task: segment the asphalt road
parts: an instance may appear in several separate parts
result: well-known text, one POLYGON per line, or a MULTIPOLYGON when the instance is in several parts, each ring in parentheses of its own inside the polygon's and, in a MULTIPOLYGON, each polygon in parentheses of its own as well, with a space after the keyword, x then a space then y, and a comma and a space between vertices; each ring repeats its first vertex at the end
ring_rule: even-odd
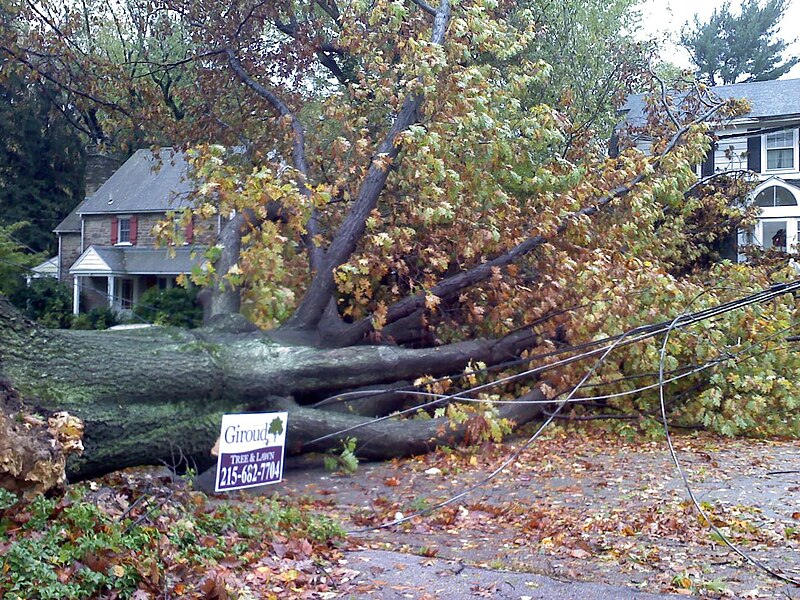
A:
POLYGON ((361 573, 355 582, 363 584, 363 591, 345 596, 355 600, 368 599, 395 600, 451 600, 485 598, 497 600, 651 600, 682 597, 670 594, 654 594, 626 587, 590 582, 562 581, 541 575, 485 569, 463 565, 455 561, 423 557, 396 552, 376 550, 364 550, 347 553, 348 567, 361 573))

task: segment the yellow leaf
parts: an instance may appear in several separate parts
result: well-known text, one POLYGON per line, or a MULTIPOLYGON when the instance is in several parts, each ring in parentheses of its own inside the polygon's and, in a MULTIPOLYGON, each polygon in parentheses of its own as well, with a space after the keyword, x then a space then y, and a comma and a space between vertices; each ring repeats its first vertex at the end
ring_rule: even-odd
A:
POLYGON ((441 303, 441 298, 433 294, 427 294, 425 300, 425 305, 428 310, 433 310, 441 303))
POLYGON ((293 581, 297 579, 299 575, 298 571, 295 569, 290 569, 290 570, 280 574, 279 579, 284 582, 289 582, 293 581))

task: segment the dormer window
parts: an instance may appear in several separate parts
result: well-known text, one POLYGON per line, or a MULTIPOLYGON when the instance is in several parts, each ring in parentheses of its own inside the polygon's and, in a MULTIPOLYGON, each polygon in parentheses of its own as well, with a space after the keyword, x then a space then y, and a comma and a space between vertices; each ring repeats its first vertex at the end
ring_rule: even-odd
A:
POLYGON ((797 129, 790 129, 764 134, 764 145, 766 171, 790 171, 797 170, 797 129))

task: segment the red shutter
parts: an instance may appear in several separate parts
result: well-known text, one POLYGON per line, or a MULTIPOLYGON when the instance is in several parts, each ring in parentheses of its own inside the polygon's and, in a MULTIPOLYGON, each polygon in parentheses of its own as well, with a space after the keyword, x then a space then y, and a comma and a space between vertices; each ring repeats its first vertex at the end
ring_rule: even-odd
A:
POLYGON ((130 242, 133 246, 137 244, 138 230, 138 218, 135 214, 130 219, 130 242))
POLYGON ((111 226, 110 243, 113 245, 117 243, 118 239, 118 221, 116 217, 111 217, 111 226))
POLYGON ((186 225, 185 234, 185 239, 187 244, 191 244, 193 241, 193 219, 192 217, 186 225))

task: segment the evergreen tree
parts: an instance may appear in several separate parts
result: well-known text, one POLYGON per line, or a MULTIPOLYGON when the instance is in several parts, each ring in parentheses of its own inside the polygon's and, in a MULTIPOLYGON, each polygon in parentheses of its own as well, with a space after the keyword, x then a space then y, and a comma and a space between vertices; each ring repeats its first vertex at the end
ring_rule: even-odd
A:
POLYGON ((699 77, 714 85, 777 79, 788 72, 800 59, 796 57, 788 57, 785 61, 782 55, 787 47, 787 42, 776 38, 778 25, 788 6, 788 0, 770 0, 762 7, 759 0, 743 0, 739 16, 731 12, 730 1, 724 4, 712 14, 708 22, 702 23, 695 14, 693 25, 685 24, 681 36, 681 44, 689 50, 699 77))
POLYGON ((51 232, 81 199, 83 168, 83 144, 63 113, 57 109, 57 93, 52 90, 49 98, 46 90, 15 73, 9 73, 0 83, 0 147, 4 148, 0 156, 0 226, 27 221, 27 226, 15 230, 14 238, 30 250, 54 254, 57 247, 56 236, 51 232))

